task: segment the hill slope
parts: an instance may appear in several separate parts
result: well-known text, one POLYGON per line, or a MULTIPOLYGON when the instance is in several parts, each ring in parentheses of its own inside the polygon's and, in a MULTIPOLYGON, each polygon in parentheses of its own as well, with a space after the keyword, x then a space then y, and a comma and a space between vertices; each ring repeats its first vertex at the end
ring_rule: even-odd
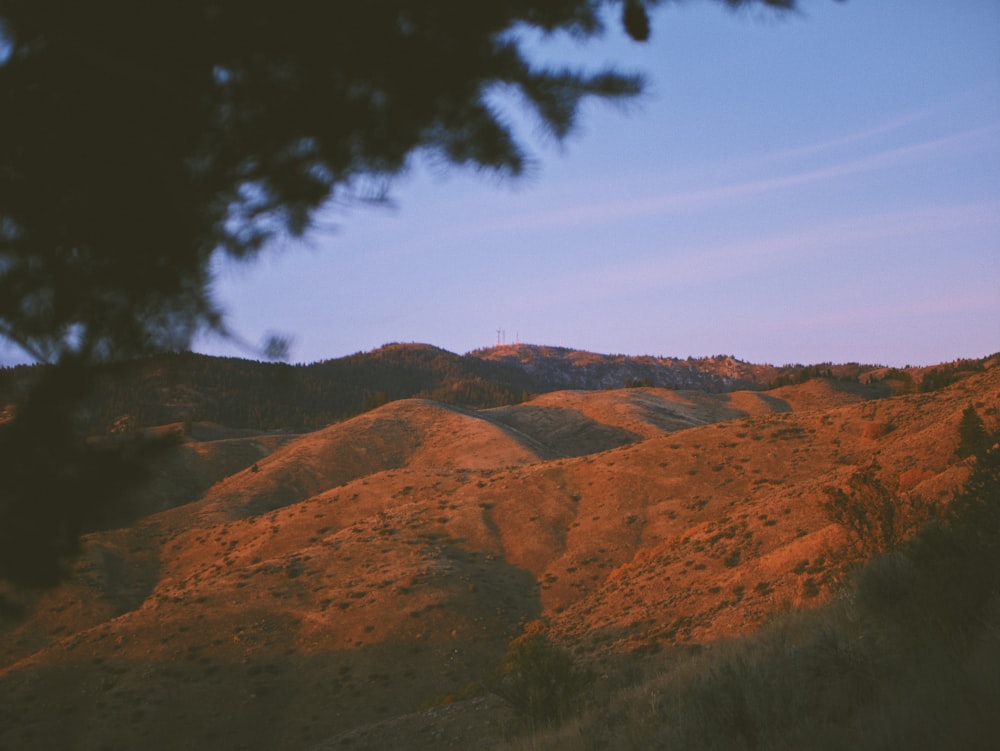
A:
MULTIPOLYGON (((443 724, 425 734, 394 721, 440 696, 482 681, 527 621, 545 619, 552 637, 572 649, 580 660, 605 660, 655 645, 700 643, 753 630, 779 610, 825 601, 856 556, 847 533, 824 512, 827 486, 846 487, 849 477, 869 467, 897 501, 901 524, 918 499, 945 504, 968 473, 968 462, 956 457, 959 420, 970 402, 992 429, 1000 416, 1000 368, 993 367, 934 393, 871 399, 877 391, 820 380, 767 392, 699 393, 647 388, 546 394, 524 404, 474 412, 423 400, 398 401, 307 435, 231 436, 198 428, 161 471, 199 477, 162 505, 178 504, 124 528, 91 534, 73 579, 30 600, 26 617, 5 617, 0 634, 0 748, 174 748, 179 747, 306 748, 331 738, 388 741, 370 728, 401 728, 390 746, 438 748, 465 732, 439 714, 411 716, 443 724)), ((483 716, 473 732, 476 742, 502 736, 503 709, 484 696, 483 716)))

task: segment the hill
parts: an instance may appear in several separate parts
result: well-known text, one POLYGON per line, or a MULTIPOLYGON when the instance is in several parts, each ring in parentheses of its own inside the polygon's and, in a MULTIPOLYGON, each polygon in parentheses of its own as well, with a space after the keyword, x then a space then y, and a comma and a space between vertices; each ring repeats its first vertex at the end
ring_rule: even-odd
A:
POLYGON ((709 391, 727 391, 736 389, 761 388, 783 374, 794 372, 803 366, 776 367, 768 365, 753 365, 725 355, 707 358, 689 358, 685 359, 645 356, 605 355, 559 347, 514 344, 473 351, 470 355, 488 362, 505 363, 519 368, 534 378, 562 389, 588 389, 621 388, 631 384, 709 391))
MULTIPOLYGON (((262 433, 198 422, 187 423, 184 443, 160 458, 157 481, 136 498, 145 515, 128 525, 89 534, 73 577, 54 590, 32 594, 6 592, 24 611, 7 610, 0 625, 0 747, 23 748, 327 748, 441 748, 500 743, 517 722, 511 708, 485 689, 510 640, 543 621, 547 638, 602 674, 617 675, 635 656, 752 633, 783 611, 814 608, 830 600, 854 565, 870 553, 829 511, 827 488, 875 487, 891 494, 900 539, 912 533, 931 506, 946 506, 974 466, 957 454, 961 415, 972 404, 990 431, 1000 423, 1000 367, 986 363, 937 391, 887 396, 883 385, 816 378, 764 392, 740 390, 714 393, 645 387, 592 391, 554 391, 517 403, 475 410, 425 399, 399 399, 315 431, 262 433)), ((163 394, 181 394, 188 385, 177 381, 163 394)), ((430 350, 419 357, 451 359, 430 350)))
MULTIPOLYGON (((459 355, 424 344, 391 344, 372 351, 306 365, 258 362, 185 353, 165 355, 118 365, 105 370, 83 417, 87 432, 98 434, 173 423, 211 422, 241 429, 302 431, 317 429, 397 399, 420 398, 471 408, 493 407, 520 403, 534 395, 567 389, 590 390, 645 385, 721 393, 738 389, 762 389, 774 384, 801 382, 821 374, 856 384, 861 376, 874 381, 885 378, 887 370, 857 365, 772 366, 748 364, 727 356, 691 359, 614 356, 532 345, 510 345, 459 355)), ((38 374, 39 367, 0 368, 0 416, 38 374)))

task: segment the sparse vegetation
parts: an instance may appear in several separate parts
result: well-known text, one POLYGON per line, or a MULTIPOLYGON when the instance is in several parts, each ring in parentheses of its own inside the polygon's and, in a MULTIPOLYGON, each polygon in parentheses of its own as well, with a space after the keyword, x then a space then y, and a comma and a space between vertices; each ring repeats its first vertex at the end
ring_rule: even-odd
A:
POLYGON ((995 458, 986 448, 957 458, 960 416, 967 403, 985 431, 997 428, 999 370, 965 378, 952 390, 879 402, 823 384, 788 388, 773 403, 745 393, 721 397, 664 391, 555 394, 518 409, 549 431, 568 406, 599 422, 627 406, 634 421, 677 409, 712 424, 636 440, 626 449, 534 460, 518 439, 482 415, 412 401, 299 437, 236 433, 195 422, 177 453, 194 461, 167 468, 182 481, 231 449, 235 463, 205 481, 190 503, 131 526, 92 533, 73 579, 37 599, 0 601, 0 746, 17 748, 106 747, 164 748, 208 743, 252 748, 487 748, 503 742, 510 749, 807 748, 943 746, 952 739, 972 749, 996 696, 997 571, 996 512, 969 499, 997 497, 985 470, 995 458), (863 431, 873 423, 896 427, 874 441, 863 431), (733 420, 744 404, 773 411, 733 420), (51 707, 65 709, 59 727, 44 724, 51 707), (949 495, 968 477, 967 491, 949 504, 949 495), (926 517, 932 523, 912 541, 911 532, 926 517))
POLYGON ((653 664, 649 660, 631 685, 580 717, 569 730, 537 734, 532 740, 532 749, 576 749, 580 736, 605 749, 839 749, 934 748, 991 749, 1000 735, 1000 679, 1000 446, 983 451, 968 482, 942 519, 933 522, 918 535, 859 569, 839 596, 818 610, 786 613, 753 638, 718 644, 700 651, 674 650, 653 664))

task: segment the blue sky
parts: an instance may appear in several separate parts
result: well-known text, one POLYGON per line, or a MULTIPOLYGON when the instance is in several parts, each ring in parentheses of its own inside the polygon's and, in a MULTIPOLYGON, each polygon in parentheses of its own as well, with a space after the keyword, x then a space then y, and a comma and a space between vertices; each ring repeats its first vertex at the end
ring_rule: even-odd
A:
MULTIPOLYGON (((580 128, 561 145, 537 132, 530 118, 512 113, 537 158, 528 178, 507 182, 421 160, 392 189, 396 208, 332 207, 306 242, 280 242, 251 265, 217 264, 216 293, 236 334, 253 343, 276 331, 292 338, 291 361, 308 362, 371 349, 391 341, 428 342, 459 353, 495 344, 501 327, 506 339, 616 353, 688 357, 726 353, 755 362, 866 362, 922 365, 1000 351, 1000 4, 993 0, 806 1, 798 15, 724 11, 716 2, 668 3, 655 14, 652 41, 635 45, 612 23, 604 40, 581 45, 565 40, 538 44, 540 57, 597 67, 609 62, 647 74, 649 93, 624 109, 596 102, 585 107, 580 128)), ((207 353, 255 356, 224 342, 206 338, 196 348, 207 353)))

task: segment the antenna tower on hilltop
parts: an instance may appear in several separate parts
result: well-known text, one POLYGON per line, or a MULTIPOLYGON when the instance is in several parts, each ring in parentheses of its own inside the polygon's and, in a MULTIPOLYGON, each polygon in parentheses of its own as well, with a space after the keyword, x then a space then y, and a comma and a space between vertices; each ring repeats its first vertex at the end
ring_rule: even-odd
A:
MULTIPOLYGON (((496 346, 498 347, 506 344, 506 330, 503 328, 497 328, 496 331, 497 337, 496 342, 496 346)), ((520 344, 519 332, 517 332, 515 336, 514 344, 520 344)))

